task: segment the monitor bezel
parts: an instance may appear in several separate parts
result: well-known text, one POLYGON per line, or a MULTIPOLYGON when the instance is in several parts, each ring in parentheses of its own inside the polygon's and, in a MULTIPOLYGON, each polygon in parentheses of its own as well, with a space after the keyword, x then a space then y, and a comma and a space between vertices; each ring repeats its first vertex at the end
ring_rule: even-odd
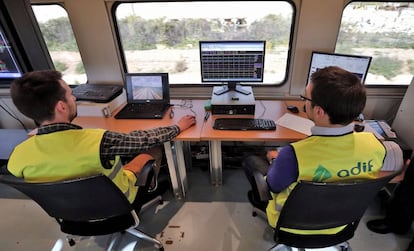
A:
MULTIPOLYGON (((347 54, 330 52, 312 51, 308 71, 307 81, 307 85, 310 81, 311 75, 311 71, 314 60, 314 55, 318 54, 322 55, 333 56, 345 57, 346 58, 367 59, 368 61, 367 68, 366 66, 365 72, 362 79, 361 78, 361 83, 364 84, 367 77, 372 59, 372 57, 371 56, 361 55, 347 54)), ((339 65, 327 65, 324 67, 333 66, 337 66, 351 72, 351 71, 339 65)))
POLYGON ((7 51, 8 56, 13 63, 13 67, 16 68, 16 72, 10 72, 9 74, 0 72, 0 86, 2 87, 9 86, 12 81, 23 76, 24 72, 23 68, 20 61, 19 60, 19 55, 15 50, 15 46, 9 38, 5 28, 0 22, 0 41, 3 41, 3 45, 0 45, 6 47, 4 50, 8 50, 7 51))

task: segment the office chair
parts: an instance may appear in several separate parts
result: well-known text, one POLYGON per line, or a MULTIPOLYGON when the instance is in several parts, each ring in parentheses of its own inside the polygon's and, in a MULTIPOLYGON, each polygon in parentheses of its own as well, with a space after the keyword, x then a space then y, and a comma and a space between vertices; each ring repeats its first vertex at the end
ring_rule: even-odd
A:
MULTIPOLYGON (((0 182, 8 185, 20 191, 39 204, 50 216, 55 218, 60 226, 62 232, 69 235, 67 238, 70 246, 76 245, 72 236, 92 236, 112 234, 119 232, 123 233, 127 232, 141 239, 151 242, 160 250, 164 250, 162 243, 156 239, 137 229, 139 223, 139 219, 133 207, 124 195, 112 181, 104 175, 100 174, 94 176, 63 181, 40 183, 28 183, 23 180, 10 175, 0 175, 0 182)), ((153 175, 152 169, 154 161, 150 160, 145 165, 139 176, 137 183, 148 185, 153 175)), ((113 238, 108 246, 108 251, 116 245, 117 238, 113 238)), ((139 188, 142 189, 146 188, 146 185, 139 188)))
MULTIPOLYGON (((365 211, 376 195, 398 172, 396 172, 391 175, 377 179, 363 180, 353 180, 341 182, 322 183, 307 181, 299 181, 288 197, 281 211, 274 233, 274 239, 276 243, 270 250, 277 249, 278 246, 294 247, 300 250, 305 250, 305 248, 322 248, 334 246, 339 246, 342 251, 351 250, 347 241, 352 238, 365 211), (282 230, 288 228, 292 229, 315 230, 332 228, 340 226, 346 226, 341 231, 333 235, 303 234, 297 234, 282 230)), ((255 179, 262 188, 268 185, 264 180, 255 179)))
MULTIPOLYGON (((258 196, 259 194, 260 199, 262 202, 266 202, 272 199, 269 188, 263 175, 263 174, 257 171, 253 171, 254 184, 253 182, 254 187, 251 189, 256 189, 258 196)), ((253 207, 252 216, 256 217, 258 215, 266 219, 267 218, 266 213, 266 212, 259 208, 253 207)))

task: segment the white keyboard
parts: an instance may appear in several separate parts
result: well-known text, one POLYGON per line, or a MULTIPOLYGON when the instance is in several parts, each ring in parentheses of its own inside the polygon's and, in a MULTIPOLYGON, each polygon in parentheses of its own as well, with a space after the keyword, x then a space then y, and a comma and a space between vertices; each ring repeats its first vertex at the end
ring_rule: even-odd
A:
POLYGON ((384 132, 387 137, 390 138, 397 138, 396 134, 388 124, 384 121, 377 121, 378 124, 384 132))

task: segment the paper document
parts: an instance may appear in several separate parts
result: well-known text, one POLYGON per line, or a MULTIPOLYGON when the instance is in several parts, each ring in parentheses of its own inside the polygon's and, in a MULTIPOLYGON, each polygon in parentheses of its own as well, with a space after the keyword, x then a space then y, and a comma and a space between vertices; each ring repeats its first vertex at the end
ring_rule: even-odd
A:
POLYGON ((305 118, 295 115, 288 113, 286 113, 276 121, 276 124, 299 132, 307 135, 311 135, 311 127, 315 126, 314 125, 314 122, 306 118, 305 118))

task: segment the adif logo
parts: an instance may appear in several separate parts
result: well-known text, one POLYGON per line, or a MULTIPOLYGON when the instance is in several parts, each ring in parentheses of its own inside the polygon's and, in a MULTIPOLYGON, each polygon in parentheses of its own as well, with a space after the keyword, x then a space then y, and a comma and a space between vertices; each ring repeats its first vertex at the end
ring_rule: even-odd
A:
MULTIPOLYGON (((366 173, 371 172, 373 168, 372 161, 371 159, 370 161, 366 162, 357 162, 357 165, 349 169, 342 169, 337 172, 337 176, 341 178, 360 175, 362 173, 366 173)), ((332 175, 328 169, 321 165, 319 165, 315 171, 312 181, 317 182, 322 182, 332 177, 332 175)))
POLYGON ((371 172, 373 167, 372 162, 372 160, 367 161, 369 162, 358 162, 357 165, 349 169, 343 169, 339 171, 338 170, 337 176, 340 177, 345 177, 354 176, 358 175, 362 173, 366 173, 371 172))
POLYGON ((321 165, 319 165, 315 171, 314 176, 312 180, 314 182, 322 182, 332 177, 332 174, 329 172, 330 171, 321 165))

